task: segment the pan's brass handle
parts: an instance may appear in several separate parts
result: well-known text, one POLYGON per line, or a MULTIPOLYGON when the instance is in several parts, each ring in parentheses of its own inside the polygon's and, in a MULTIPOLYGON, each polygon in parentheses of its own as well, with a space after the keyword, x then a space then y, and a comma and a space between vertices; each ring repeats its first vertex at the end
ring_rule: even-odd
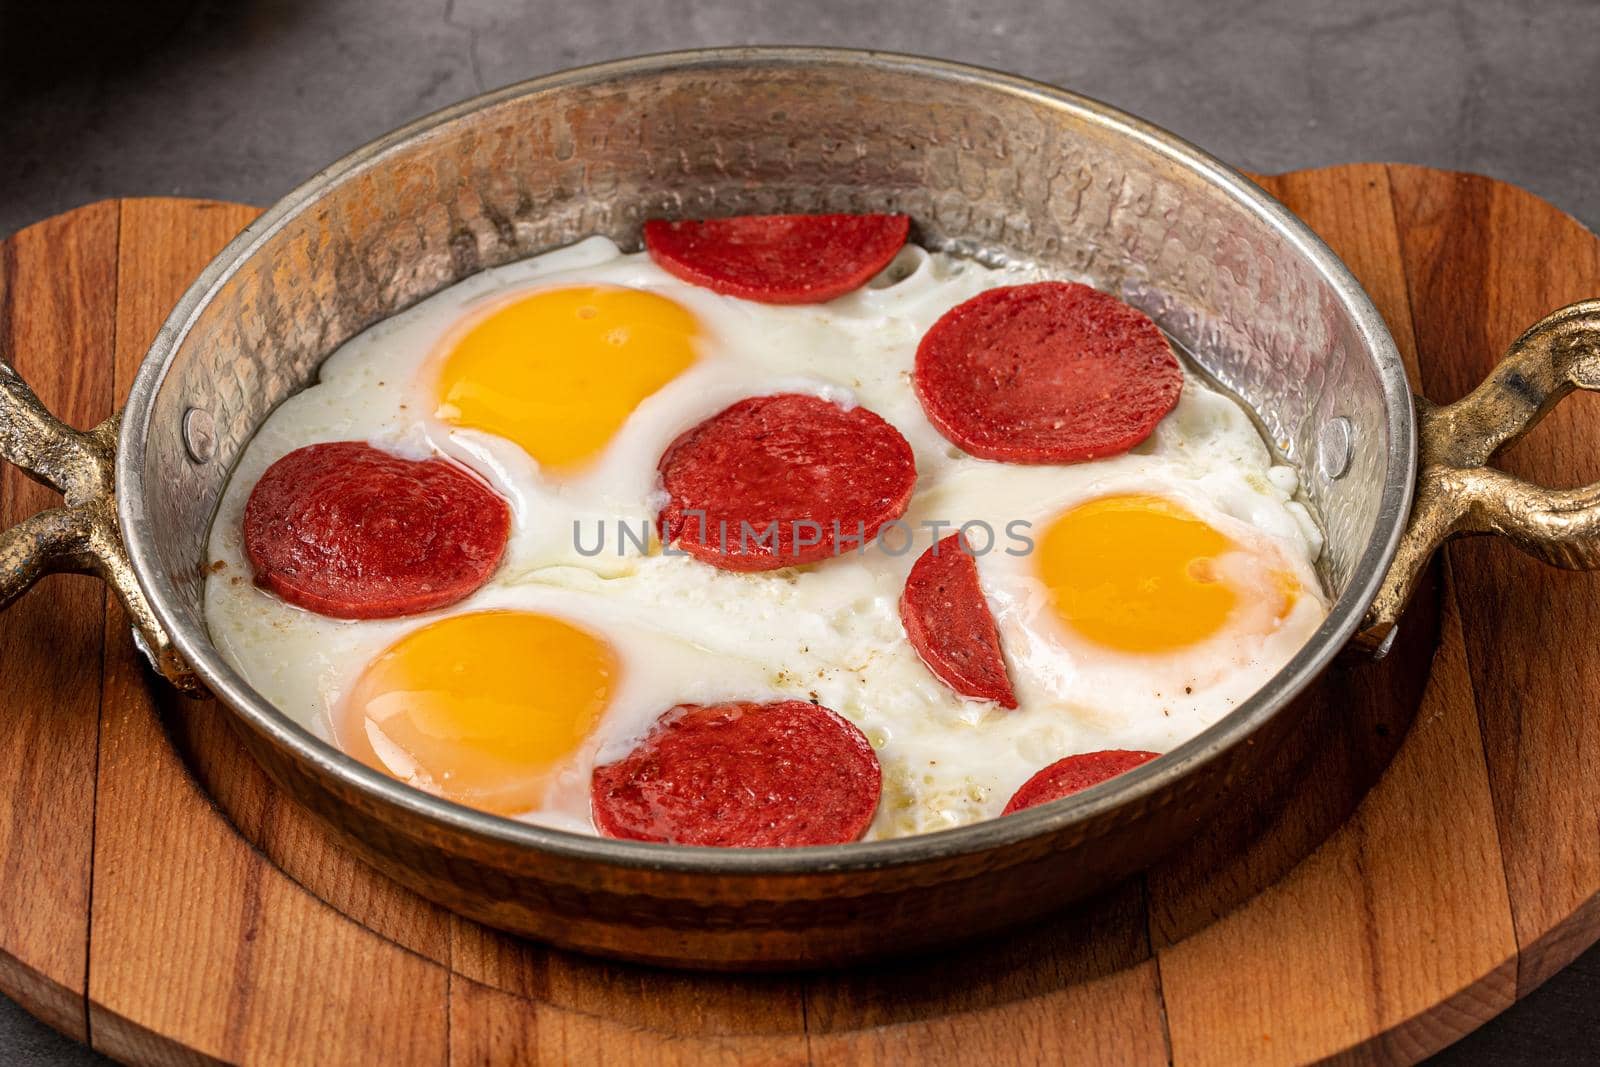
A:
POLYGON ((45 574, 63 571, 98 575, 114 589, 132 621, 136 637, 157 670, 183 691, 198 690, 198 681, 173 648, 169 638, 152 613, 123 546, 116 514, 114 472, 120 413, 88 431, 76 431, 56 419, 6 361, 0 357, 0 457, 15 464, 34 479, 62 493, 64 505, 39 513, 0 533, 0 610, 12 603, 45 574))
POLYGON ((1493 373, 1468 396, 1445 407, 1417 398, 1420 466, 1413 512, 1390 569, 1370 609, 1357 643, 1375 651, 1384 651, 1426 561, 1445 540, 1458 535, 1499 533, 1536 558, 1567 569, 1600 569, 1600 483, 1576 489, 1556 490, 1533 484, 1486 465, 1496 453, 1526 433, 1573 388, 1600 391, 1600 299, 1566 306, 1541 320, 1515 341, 1493 373))

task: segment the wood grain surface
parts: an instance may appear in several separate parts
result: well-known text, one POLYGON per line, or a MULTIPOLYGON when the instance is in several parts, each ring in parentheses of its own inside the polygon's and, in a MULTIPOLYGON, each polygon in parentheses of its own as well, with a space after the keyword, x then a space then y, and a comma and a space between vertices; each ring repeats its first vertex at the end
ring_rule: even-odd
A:
MULTIPOLYGON (((1464 541, 1448 548, 1437 591, 1440 648, 1429 669, 1431 615, 1408 617, 1406 669, 1352 670, 1317 711, 1349 722, 1348 742, 1307 758, 1302 788, 1263 814, 1257 841, 1244 851, 1202 840, 1158 867, 1051 922, 984 945, 832 975, 691 976, 604 963, 520 942, 458 918, 396 887, 340 851, 313 818, 282 797, 239 749, 215 703, 180 699, 152 682, 132 651, 125 620, 90 578, 50 577, 0 620, 0 990, 58 1028, 128 1062, 378 1063, 1294 1063, 1333 1058, 1369 1063, 1410 1063, 1480 1025, 1600 938, 1600 724, 1586 705, 1600 678, 1591 632, 1600 612, 1600 579, 1548 570, 1500 544, 1464 541), (1400 743, 1392 766, 1346 819, 1366 781, 1357 768, 1400 743)), ((1600 239, 1531 194, 1480 177, 1365 164, 1260 179, 1324 236, 1374 295, 1419 385, 1437 401, 1465 393, 1523 328, 1560 303, 1600 293, 1600 239)), ((93 205, 26 230, 0 245, 0 347, 55 411, 83 426, 111 412, 166 312, 202 265, 255 211, 232 205, 173 200, 124 200, 93 205)), ((1569 400, 1505 459, 1507 468, 1554 485, 1600 478, 1600 406, 1569 400)), ((50 494, 9 470, 0 479, 0 522, 46 507, 50 494)))

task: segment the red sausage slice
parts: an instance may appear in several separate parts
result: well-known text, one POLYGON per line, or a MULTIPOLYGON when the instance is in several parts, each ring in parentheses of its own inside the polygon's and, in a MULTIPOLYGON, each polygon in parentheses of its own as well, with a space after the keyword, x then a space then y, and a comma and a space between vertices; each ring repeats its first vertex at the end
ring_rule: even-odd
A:
POLYGON ((1006 815, 1065 797, 1093 786, 1157 758, 1158 753, 1143 751, 1105 750, 1069 756, 1049 765, 1032 776, 1011 798, 1001 814, 1006 815))
POLYGON ((442 459, 406 460, 357 441, 307 445, 274 462, 253 488, 244 515, 245 546, 258 583, 293 604, 331 617, 368 619, 401 616, 430 610, 461 600, 481 586, 497 567, 509 535, 511 512, 503 499, 466 471, 442 459))
POLYGON ((788 847, 857 841, 869 826, 879 801, 882 769, 868 741, 859 729, 830 710, 800 700, 771 703, 736 702, 711 705, 680 705, 663 714, 647 737, 623 760, 593 769, 591 788, 593 817, 599 833, 612 838, 719 847, 788 847))
POLYGON ((947 312, 922 338, 915 360, 914 385, 927 417, 945 437, 975 457, 1017 463, 1070 463, 1121 454, 1144 440, 1179 400, 1183 382, 1181 366, 1161 331, 1148 316, 1109 295, 1077 283, 1043 282, 988 290, 947 312))
POLYGON ((845 409, 822 398, 796 393, 743 399, 682 434, 665 452, 658 466, 669 500, 657 518, 663 543, 676 543, 689 555, 728 571, 762 571, 819 561, 873 540, 883 525, 905 513, 916 478, 913 450, 894 427, 866 408, 845 409))
POLYGON ((907 239, 910 218, 899 214, 750 216, 696 221, 650 220, 643 227, 645 245, 654 261, 674 276, 722 294, 770 304, 812 304, 826 302, 860 287, 890 263, 907 239))
POLYGON ((957 533, 938 542, 921 555, 909 573, 900 603, 901 617, 909 642, 935 676, 961 695, 997 702, 1010 710, 1018 707, 1001 649, 996 623, 979 584, 976 562, 962 547, 961 536, 957 533))

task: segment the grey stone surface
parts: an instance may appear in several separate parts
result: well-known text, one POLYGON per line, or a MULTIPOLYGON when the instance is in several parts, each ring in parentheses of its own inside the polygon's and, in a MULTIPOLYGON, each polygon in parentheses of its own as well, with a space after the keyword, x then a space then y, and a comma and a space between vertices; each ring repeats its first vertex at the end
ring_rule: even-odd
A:
POLYGON ((1525 185, 1593 224, 1600 221, 1600 155, 1593 121, 1600 98, 1600 4, 1589 0, 1309 3, 1266 0, 1097 0, 1069 4, 1021 0, 785 0, 781 2, 569 0, 517 3, 500 0, 240 0, 203 3, 153 0, 139 6, 66 0, 39 5, 0 0, 0 45, 12 70, 0 120, 0 233, 95 198, 133 193, 211 196, 266 204, 341 153, 408 119, 482 90, 566 66, 649 51, 714 44, 796 42, 865 46, 930 54, 999 67, 1087 92, 1166 126, 1240 165, 1268 171, 1356 160, 1396 160, 1477 171, 1525 185))
MULTIPOLYGON (((1084 0, 1072 4, 1037 0, 701 0, 626 3, 621 0, 145 0, 0 0, 0 234, 100 197, 137 194, 204 196, 267 204, 334 157, 409 119, 486 89, 567 66, 651 51, 718 44, 815 43, 917 52, 998 67, 1079 90, 1142 115, 1245 167, 1266 171, 1361 160, 1397 160, 1480 172, 1527 186, 1593 226, 1600 226, 1600 4, 1592 0, 1358 0, 1084 0)), ((1440 1058, 1450 1063, 1595 1062, 1600 1050, 1600 954, 1598 949, 1518 1007, 1440 1058)), ((94 1057, 0 1000, 0 1063, 94 1063, 94 1057)))

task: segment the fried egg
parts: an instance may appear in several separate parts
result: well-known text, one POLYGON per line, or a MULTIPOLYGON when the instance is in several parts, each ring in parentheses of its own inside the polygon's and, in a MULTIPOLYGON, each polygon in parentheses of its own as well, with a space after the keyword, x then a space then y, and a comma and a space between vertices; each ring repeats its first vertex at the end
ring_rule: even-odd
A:
POLYGON ((695 288, 601 237, 477 274, 350 339, 324 362, 317 380, 269 415, 238 461, 212 524, 205 614, 215 645, 256 691, 300 724, 386 774, 461 804, 589 834, 589 770, 626 754, 664 710, 680 703, 809 699, 831 708, 864 730, 884 767, 883 795, 869 839, 932 831, 997 816, 1014 790, 1043 766, 1072 753, 1111 748, 1167 751, 1214 723, 1263 685, 1308 639, 1328 610, 1315 570, 1321 534, 1296 496, 1296 470, 1275 460, 1245 409, 1187 368, 1182 399, 1146 442, 1118 457, 1064 467, 979 461, 949 444, 926 419, 909 381, 918 340, 945 311, 989 288, 1048 278, 1040 269, 992 267, 910 245, 868 286, 823 305, 774 307, 695 288), (475 471, 511 504, 513 529, 502 564, 485 587, 446 609, 404 619, 331 620, 288 605, 254 585, 240 530, 249 490, 272 462, 304 444, 355 439, 413 459, 442 454, 475 471), (677 436, 738 399, 794 391, 870 408, 898 429, 914 450, 918 479, 910 510, 874 544, 818 564, 757 574, 722 571, 656 544, 652 521, 662 502, 657 461, 677 436), (961 527, 972 545, 1019 702, 1017 710, 959 696, 933 676, 907 642, 897 608, 908 570, 924 548, 961 527))

